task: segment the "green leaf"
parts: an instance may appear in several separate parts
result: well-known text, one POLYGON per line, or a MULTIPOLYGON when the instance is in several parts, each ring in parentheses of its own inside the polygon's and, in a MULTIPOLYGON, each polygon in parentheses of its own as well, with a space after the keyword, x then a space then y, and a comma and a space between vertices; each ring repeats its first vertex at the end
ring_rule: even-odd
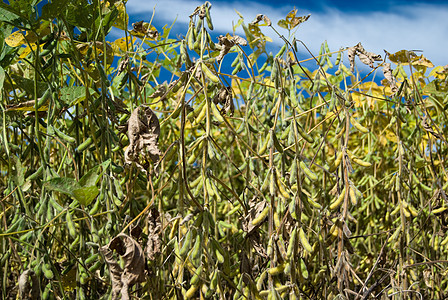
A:
POLYGON ((61 177, 57 177, 59 178, 53 178, 45 182, 44 186, 48 188, 50 190, 57 191, 70 196, 73 196, 74 194, 73 192, 81 187, 77 181, 75 179, 71 178, 61 177))
POLYGON ((14 161, 14 166, 13 164, 14 169, 12 171, 12 179, 14 183, 18 186, 22 186, 24 182, 24 176, 25 170, 21 162, 18 157, 14 156, 12 156, 12 160, 14 161))
POLYGON ((18 9, 12 6, 7 4, 2 1, 1 3, 0 1, 0 21, 5 21, 13 23, 14 25, 18 25, 22 22, 24 22, 23 18, 25 18, 18 9))
MULTIPOLYGON (((69 87, 64 87, 60 89, 60 93, 61 93, 60 99, 66 106, 70 107, 82 101, 86 98, 86 88, 82 86, 73 86, 69 87)), ((94 93, 94 89, 89 89, 89 91, 92 95, 94 93)))
POLYGON ((4 88, 3 87, 3 86, 5 75, 4 69, 0 66, 0 89, 4 88))
POLYGON ((67 8, 67 4, 68 0, 59 0, 57 1, 53 1, 50 3, 45 4, 42 8, 42 18, 49 19, 53 19, 61 15, 65 12, 67 8))
MULTIPOLYGON (((29 95, 34 95, 34 80, 29 79, 15 74, 10 74, 13 79, 16 85, 21 88, 29 95)), ((42 96, 47 89, 48 89, 48 85, 44 82, 38 81, 37 83, 37 87, 38 97, 42 96)))
POLYGON ((71 24, 80 28, 91 28, 94 18, 93 13, 94 9, 92 5, 88 4, 85 0, 83 4, 81 1, 75 1, 67 5, 68 9, 67 8, 66 18, 67 22, 71 24))
POLYGON ((79 181, 80 186, 85 187, 95 186, 97 184, 98 180, 100 177, 102 175, 109 165, 111 161, 111 159, 109 159, 101 164, 94 167, 85 174, 79 181), (100 168, 103 170, 100 174, 99 172, 100 168))
POLYGON ((448 92, 448 87, 444 82, 440 82, 440 80, 435 80, 431 82, 424 87, 424 93, 443 98, 448 92))
POLYGON ((87 206, 88 205, 97 197, 99 193, 99 189, 95 186, 92 186, 88 187, 84 187, 73 191, 73 195, 76 200, 83 205, 87 206))

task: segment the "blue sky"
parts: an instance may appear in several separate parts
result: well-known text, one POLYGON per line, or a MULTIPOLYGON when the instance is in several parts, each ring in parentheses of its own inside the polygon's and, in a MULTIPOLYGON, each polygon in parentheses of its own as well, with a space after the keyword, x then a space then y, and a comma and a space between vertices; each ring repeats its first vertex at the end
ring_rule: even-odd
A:
MULTIPOLYGON (((276 24, 278 20, 284 18, 289 11, 295 7, 299 10, 299 14, 311 14, 311 18, 297 30, 296 37, 304 42, 314 53, 318 53, 322 42, 326 40, 332 51, 343 47, 352 46, 361 41, 366 50, 383 55, 384 49, 391 53, 404 49, 411 50, 422 50, 424 55, 436 65, 448 65, 448 0, 434 0, 425 2, 421 1, 382 1, 378 0, 364 1, 309 0, 297 1, 287 0, 267 1, 247 0, 232 1, 216 0, 211 2, 213 6, 211 12, 216 34, 224 34, 232 31, 232 22, 236 22, 239 18, 234 9, 238 10, 245 18, 246 22, 252 21, 257 14, 265 14, 276 24)), ((155 7, 154 25, 159 28, 165 24, 171 24, 177 16, 174 34, 186 33, 188 26, 189 16, 197 6, 201 5, 205 1, 187 0, 128 0, 127 9, 131 19, 131 23, 141 20, 149 21, 155 7)), ((269 28, 265 28, 265 34, 274 39, 274 45, 281 45, 281 41, 269 28)), ((286 30, 280 32, 286 35, 286 30)))

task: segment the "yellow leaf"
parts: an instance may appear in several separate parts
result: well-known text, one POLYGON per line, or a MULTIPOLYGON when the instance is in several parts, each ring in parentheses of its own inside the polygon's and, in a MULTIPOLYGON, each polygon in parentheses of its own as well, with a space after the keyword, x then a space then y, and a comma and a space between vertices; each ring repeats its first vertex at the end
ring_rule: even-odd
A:
POLYGON ((434 66, 431 61, 422 55, 421 56, 413 58, 412 61, 412 65, 416 66, 420 66, 424 67, 433 68, 434 66))
POLYGON ((122 30, 127 30, 129 18, 127 14, 126 13, 125 6, 123 2, 118 2, 116 3, 115 4, 115 8, 116 7, 118 11, 118 15, 113 24, 113 26, 122 30))
POLYGON ((5 40, 6 43, 11 47, 16 47, 24 44, 25 42, 25 38, 23 33, 19 31, 16 31, 9 35, 5 40))
POLYGON ((406 65, 413 60, 417 56, 414 52, 406 50, 401 50, 392 54, 389 53, 389 58, 393 63, 397 64, 401 64, 406 65))
POLYGON ((286 19, 286 23, 289 24, 290 28, 288 29, 292 29, 294 28, 300 24, 308 20, 310 16, 310 14, 306 16, 297 17, 296 15, 297 13, 297 9, 293 9, 293 10, 289 12, 285 19, 286 19))
POLYGON ((138 22, 132 24, 133 28, 129 33, 134 36, 138 37, 142 39, 144 38, 147 40, 157 40, 157 39, 159 35, 157 30, 154 26, 149 24, 149 23, 141 21, 138 22))
MULTIPOLYGON (((35 101, 33 100, 29 100, 31 101, 27 101, 15 104, 11 104, 7 105, 6 111, 35 111, 35 101)), ((39 111, 47 111, 48 109, 48 100, 47 103, 41 106, 38 110, 39 111)))
POLYGON ((22 48, 18 51, 20 51, 20 55, 19 58, 23 59, 24 58, 28 56, 31 52, 31 51, 35 51, 37 47, 36 44, 32 44, 31 46, 33 47, 29 48, 31 47, 22 48))
POLYGON ((431 72, 429 74, 430 78, 432 76, 438 79, 444 80, 446 78, 447 74, 444 67, 442 66, 438 66, 431 70, 431 72))
POLYGON ((61 276, 61 283, 64 290, 65 291, 73 291, 76 287, 76 280, 77 270, 76 268, 72 268, 70 271, 65 274, 61 276))
POLYGON ((394 142, 392 143, 397 143, 397 137, 393 131, 389 130, 387 130, 385 134, 386 139, 389 141, 394 142))
MULTIPOLYGON (((124 55, 127 51, 126 42, 126 38, 124 37, 114 41, 112 44, 112 48, 114 52, 115 55, 119 55, 120 56, 124 55)), ((133 46, 132 45, 136 42, 136 38, 134 37, 129 37, 128 40, 129 49, 132 49, 133 46)))

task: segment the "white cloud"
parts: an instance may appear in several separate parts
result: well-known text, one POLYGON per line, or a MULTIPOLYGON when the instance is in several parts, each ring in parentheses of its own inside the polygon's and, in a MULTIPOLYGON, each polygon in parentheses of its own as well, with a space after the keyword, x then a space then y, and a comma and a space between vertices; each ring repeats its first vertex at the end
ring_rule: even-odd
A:
MULTIPOLYGON (((300 14, 313 14, 306 23, 302 24, 296 33, 296 38, 300 39, 315 53, 319 51, 320 45, 326 39, 332 51, 341 47, 352 46, 361 41, 366 50, 384 55, 383 48, 392 53, 401 49, 416 50, 423 50, 424 55, 430 59, 436 65, 444 65, 448 63, 446 52, 448 48, 448 40, 446 36, 448 29, 448 6, 443 5, 414 4, 408 5, 395 6, 392 11, 384 12, 345 12, 330 8, 315 13, 298 9, 300 14)), ((217 2, 211 1, 213 5, 211 12, 216 33, 226 33, 232 31, 232 24, 237 22, 239 18, 235 9, 241 13, 247 22, 251 22, 258 13, 265 14, 276 24, 279 19, 283 18, 293 7, 274 7, 253 1, 217 2)), ((171 23, 177 17, 177 27, 186 25, 182 33, 186 32, 189 16, 197 6, 201 5, 205 1, 165 0, 148 1, 142 0, 129 0, 127 4, 128 14, 149 19, 155 6, 155 23, 171 23)), ((262 30, 270 37, 275 38, 275 33, 267 27, 262 30)), ((282 30, 281 34, 287 34, 286 30, 282 30)), ((282 42, 278 37, 275 41, 282 42)))

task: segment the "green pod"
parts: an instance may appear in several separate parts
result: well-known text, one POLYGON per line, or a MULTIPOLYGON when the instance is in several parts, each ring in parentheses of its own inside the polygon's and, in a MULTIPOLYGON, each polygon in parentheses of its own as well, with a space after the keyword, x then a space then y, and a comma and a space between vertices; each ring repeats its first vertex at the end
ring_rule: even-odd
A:
POLYGON ((200 50, 201 41, 202 37, 202 30, 199 30, 199 31, 193 45, 193 50, 200 50))
POLYGON ((36 180, 37 178, 41 177, 42 173, 43 175, 43 170, 44 170, 43 166, 40 166, 38 169, 27 178, 27 181, 31 181, 29 182, 36 180))
POLYGON ((325 41, 324 44, 324 48, 326 53, 330 53, 331 52, 328 45, 327 41, 325 41))
MULTIPOLYGON (((76 139, 68 135, 67 135, 55 127, 53 127, 53 129, 57 136, 66 142, 72 144, 76 142, 76 139)), ((50 124, 49 126, 51 126, 50 124)))
POLYGON ((284 44, 279 51, 275 56, 275 58, 278 58, 283 55, 286 49, 287 45, 285 44, 284 44))
POLYGON ((191 252, 191 257, 192 263, 196 266, 197 266, 201 263, 200 262, 202 254, 202 237, 201 233, 198 232, 194 245, 191 252))
POLYGON ((93 142, 93 138, 91 137, 88 138, 76 148, 76 152, 80 153, 86 150, 93 142))
POLYGON ((214 28, 211 17, 210 12, 210 8, 211 8, 210 6, 206 6, 206 11, 205 9, 206 15, 206 19, 207 25, 210 30, 213 30, 214 28))
POLYGON ((128 72, 124 73, 120 79, 118 86, 118 89, 122 89, 123 87, 127 82, 129 78, 129 74, 127 73, 128 72))
POLYGON ((47 263, 44 262, 41 266, 42 267, 42 271, 45 277, 50 280, 51 279, 53 279, 54 275, 54 274, 51 268, 51 264, 47 263))
POLYGON ((88 269, 90 273, 93 273, 102 267, 105 264, 100 260, 97 261, 90 267, 88 269))
POLYGON ((264 72, 268 65, 268 61, 265 61, 265 62, 258 71, 258 73, 260 73, 264 72))
POLYGON ((102 191, 99 197, 97 197, 96 201, 91 209, 90 208, 89 215, 95 215, 98 211, 100 207, 101 203, 101 196, 102 194, 104 198, 104 193, 103 195, 102 191))
POLYGON ((301 127, 301 125, 296 122, 296 127, 298 132, 304 140, 305 140, 309 143, 314 143, 314 139, 301 127))
POLYGON ((182 246, 179 251, 179 255, 183 256, 187 254, 187 253, 190 249, 190 247, 192 239, 192 230, 189 230, 186 235, 184 239, 183 245, 182 246))
POLYGON ((238 64, 239 62, 240 64, 240 58, 238 54, 232 62, 231 65, 232 68, 235 68, 238 64))
POLYGON ((67 210, 66 215, 66 222, 69 233, 71 237, 76 238, 76 228, 72 218, 72 216, 69 210, 67 210))
POLYGON ((189 28, 187 34, 187 45, 190 51, 194 49, 195 37, 195 26, 193 22, 190 22, 189 28))
POLYGON ((96 66, 98 71, 99 71, 99 74, 102 81, 107 87, 110 87, 111 84, 103 67, 99 62, 96 66))
POLYGON ((45 57, 49 55, 52 51, 52 48, 51 50, 49 49, 43 49, 39 54, 40 57, 45 57))
POLYGON ((336 65, 339 65, 341 61, 342 55, 342 51, 339 51, 335 62, 336 65))
POLYGON ((99 253, 94 253, 96 254, 93 254, 85 260, 85 264, 90 264, 99 259, 99 255, 100 257, 99 253))
POLYGON ((38 99, 37 105, 37 109, 38 109, 44 105, 47 101, 51 93, 51 88, 48 88, 44 93, 41 98, 38 99))
POLYGON ((236 75, 238 72, 242 70, 242 64, 240 61, 233 70, 232 73, 232 75, 236 75))

